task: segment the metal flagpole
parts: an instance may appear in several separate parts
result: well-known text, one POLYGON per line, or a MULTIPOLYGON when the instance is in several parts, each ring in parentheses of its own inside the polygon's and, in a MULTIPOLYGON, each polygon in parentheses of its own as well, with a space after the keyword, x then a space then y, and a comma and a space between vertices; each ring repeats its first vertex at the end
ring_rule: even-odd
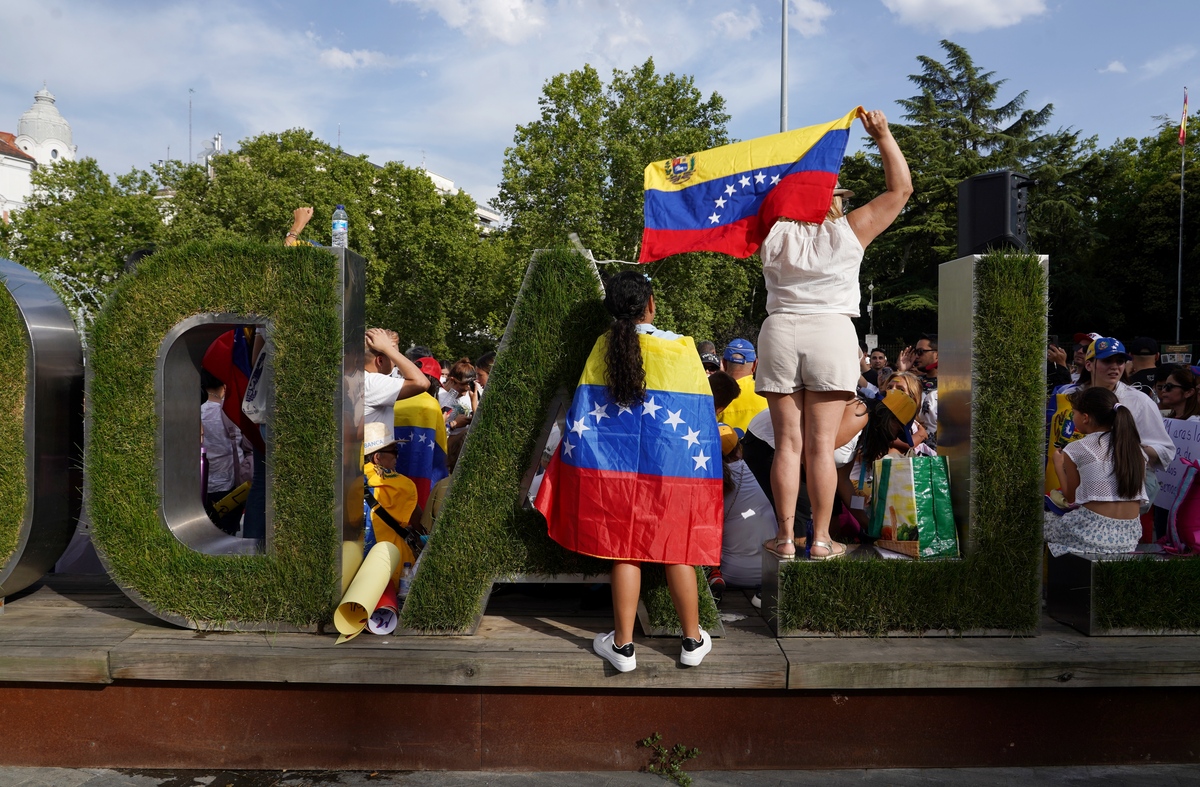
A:
POLYGON ((1184 230, 1184 199, 1185 195, 1184 186, 1186 155, 1186 134, 1187 88, 1185 87, 1184 117, 1181 123, 1181 132, 1180 136, 1181 154, 1180 205, 1179 232, 1179 245, 1177 275, 1177 313, 1175 343, 1179 344, 1181 340, 1182 300, 1182 273, 1184 230))
POLYGON ((788 131, 788 110, 787 106, 788 74, 788 5, 791 0, 782 0, 781 62, 781 87, 780 132, 788 131))

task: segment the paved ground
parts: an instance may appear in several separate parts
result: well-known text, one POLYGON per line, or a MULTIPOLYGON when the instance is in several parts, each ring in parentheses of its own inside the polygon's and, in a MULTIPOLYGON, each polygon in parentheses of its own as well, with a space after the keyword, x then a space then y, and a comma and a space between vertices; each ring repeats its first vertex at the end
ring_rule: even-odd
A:
MULTIPOLYGON (((153 771, 0 767, 0 787, 209 787, 341 787, 569 787, 661 787, 671 783, 653 774, 604 772, 534 773, 453 772, 213 771, 153 771)), ((1038 787, 1042 785, 1099 785, 1115 787, 1168 787, 1200 785, 1200 765, 1148 765, 1144 766, 959 769, 903 769, 816 771, 702 771, 691 774, 693 787, 839 787, 855 785, 917 787, 964 785, 991 787, 1038 787)))

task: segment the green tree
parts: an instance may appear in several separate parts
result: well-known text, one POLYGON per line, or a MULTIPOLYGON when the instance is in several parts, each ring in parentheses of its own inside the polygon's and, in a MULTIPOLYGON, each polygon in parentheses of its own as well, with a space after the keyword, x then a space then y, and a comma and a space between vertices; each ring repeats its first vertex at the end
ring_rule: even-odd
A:
POLYGON ((482 239, 475 225, 474 202, 465 192, 442 196, 423 171, 394 161, 379 168, 362 156, 349 156, 302 129, 264 134, 241 141, 237 151, 215 157, 211 180, 202 168, 171 163, 157 170, 164 185, 173 193, 171 221, 164 232, 164 243, 175 244, 197 237, 240 236, 281 243, 297 206, 311 205, 315 216, 301 237, 320 244, 328 243, 328 218, 337 204, 343 204, 350 218, 350 247, 367 258, 367 323, 397 330, 403 344, 422 343, 441 356, 476 353, 496 340, 496 312, 516 296, 509 260, 493 252, 499 241, 482 239))
MULTIPOLYGON (((1094 239, 1072 261, 1067 278, 1057 288, 1052 323, 1061 332, 1085 330, 1126 338, 1142 334, 1173 342, 1176 331, 1176 301, 1180 245, 1180 169, 1184 152, 1178 144, 1178 120, 1161 117, 1158 132, 1142 139, 1122 139, 1099 153, 1102 171, 1089 204, 1095 216, 1094 239)), ((1183 237, 1183 340, 1200 338, 1200 203, 1200 144, 1193 134, 1187 143, 1183 237)))
MULTIPOLYGON (((1076 131, 1043 132, 1054 110, 1050 103, 1038 109, 1026 109, 1027 90, 1001 104, 998 97, 1007 81, 979 68, 964 47, 943 39, 944 62, 928 56, 917 57, 922 70, 908 78, 921 92, 898 102, 904 122, 893 122, 890 126, 913 171, 914 195, 896 223, 867 250, 861 278, 876 283, 877 323, 883 323, 881 332, 911 338, 915 332, 936 330, 937 265, 957 257, 957 185, 970 176, 998 169, 1016 169, 1053 187, 1043 192, 1034 191, 1030 198, 1031 228, 1035 220, 1044 222, 1043 240, 1062 228, 1087 224, 1086 198, 1080 191, 1097 169, 1094 140, 1080 140, 1076 131), (1060 183, 1076 189, 1069 194, 1058 189, 1060 183)), ((875 153, 850 156, 843 166, 843 182, 865 201, 883 189, 883 174, 875 153)))
POLYGON ((102 171, 94 159, 86 158, 77 161, 62 161, 50 167, 38 167, 31 176, 33 191, 25 209, 15 213, 4 233, 4 244, 14 260, 40 273, 71 277, 80 286, 103 293, 111 289, 122 272, 126 256, 136 250, 154 246, 160 238, 162 227, 153 175, 136 169, 113 179, 102 171))
MULTIPOLYGON (((715 93, 705 99, 690 76, 657 73, 652 58, 628 71, 615 70, 607 87, 592 66, 550 78, 543 87, 539 119, 517 127, 513 145, 506 150, 499 193, 491 205, 511 219, 510 241, 514 254, 527 259, 533 249, 563 247, 572 231, 598 259, 637 260, 643 225, 643 172, 648 163, 729 143, 724 99, 715 93)), ((753 333, 753 297, 762 280, 757 259, 737 260, 726 255, 701 253, 676 256, 647 266, 647 272, 655 279, 660 326, 723 342, 736 332, 753 333)))

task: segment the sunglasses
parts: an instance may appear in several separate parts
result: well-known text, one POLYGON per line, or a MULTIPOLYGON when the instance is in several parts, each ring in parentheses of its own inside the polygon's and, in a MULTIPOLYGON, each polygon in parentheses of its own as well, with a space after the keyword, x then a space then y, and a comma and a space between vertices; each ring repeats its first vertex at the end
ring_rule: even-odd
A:
POLYGON ((936 352, 936 350, 931 348, 927 349, 915 349, 912 354, 919 356, 932 352, 936 352))
POLYGON ((1160 392, 1170 392, 1177 389, 1184 389, 1184 386, 1169 382, 1167 383, 1159 384, 1155 386, 1155 389, 1160 392))

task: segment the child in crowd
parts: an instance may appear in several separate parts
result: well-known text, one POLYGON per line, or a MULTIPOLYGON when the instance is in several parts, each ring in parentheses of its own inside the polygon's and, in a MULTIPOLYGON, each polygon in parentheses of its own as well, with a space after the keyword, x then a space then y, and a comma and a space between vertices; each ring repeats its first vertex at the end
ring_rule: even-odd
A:
POLYGON ((1093 385, 1072 395, 1075 430, 1085 436, 1054 452, 1053 460, 1066 502, 1080 506, 1060 517, 1050 512, 1045 515, 1044 534, 1051 553, 1056 557, 1068 552, 1117 554, 1134 551, 1142 533, 1139 517, 1139 506, 1146 501, 1144 482, 1146 463, 1137 426, 1129 409, 1109 390, 1093 385))

